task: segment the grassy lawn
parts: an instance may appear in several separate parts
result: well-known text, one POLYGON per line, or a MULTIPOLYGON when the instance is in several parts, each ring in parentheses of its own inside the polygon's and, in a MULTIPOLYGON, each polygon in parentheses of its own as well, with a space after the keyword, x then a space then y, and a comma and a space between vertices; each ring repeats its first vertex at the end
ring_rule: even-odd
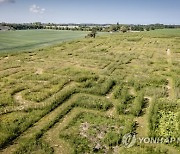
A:
POLYGON ((13 51, 25 50, 37 48, 54 44, 59 43, 65 41, 71 40, 84 37, 87 33, 88 32, 84 32, 64 31, 46 30, 23 30, 21 31, 10 31, 0 32, 0 52, 13 51))
POLYGON ((0 33, 0 35, 6 34, 6 37, 0 37, 5 47, 9 43, 8 48, 19 47, 19 49, 29 49, 23 46, 25 41, 34 43, 38 40, 40 43, 51 41, 55 43, 65 39, 62 35, 67 39, 78 38, 58 44, 42 48, 39 52, 38 48, 28 52, 14 53, 9 52, 7 55, 0 55, 0 153, 49 153, 118 153, 161 154, 176 154, 180 153, 179 145, 175 142, 170 144, 141 144, 138 142, 131 148, 125 148, 122 142, 123 136, 128 133, 135 133, 137 137, 162 137, 166 138, 173 137, 178 138, 180 135, 180 68, 180 29, 173 30, 158 30, 146 32, 132 33, 116 33, 104 35, 100 35, 95 38, 81 38, 86 34, 81 32, 49 31, 20 31, 0 33), (6 40, 7 36, 14 41, 6 40))

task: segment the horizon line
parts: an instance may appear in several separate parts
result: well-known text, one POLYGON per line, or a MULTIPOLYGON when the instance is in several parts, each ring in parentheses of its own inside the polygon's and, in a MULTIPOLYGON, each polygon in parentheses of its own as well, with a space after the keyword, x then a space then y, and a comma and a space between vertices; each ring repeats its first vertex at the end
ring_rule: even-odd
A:
POLYGON ((120 25, 159 25, 157 24, 162 25, 178 25, 176 26, 180 25, 180 24, 176 24, 170 23, 166 24, 162 23, 155 23, 143 24, 137 23, 139 24, 130 23, 132 24, 120 23, 119 22, 113 23, 72 23, 74 22, 70 23, 72 22, 66 23, 62 23, 48 22, 42 22, 38 21, 32 22, 6 22, 2 21, 4 22, 0 22, 0 24, 6 23, 7 24, 30 24, 34 23, 49 24, 56 24, 69 25, 73 24, 74 25, 116 25, 118 23, 120 25))

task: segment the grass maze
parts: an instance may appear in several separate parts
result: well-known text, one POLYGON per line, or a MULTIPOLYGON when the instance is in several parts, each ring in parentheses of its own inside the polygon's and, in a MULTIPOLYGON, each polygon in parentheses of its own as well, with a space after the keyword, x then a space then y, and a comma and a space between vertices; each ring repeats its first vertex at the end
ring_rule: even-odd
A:
POLYGON ((131 153, 138 150, 141 153, 152 153, 153 150, 158 153, 172 153, 172 151, 178 153, 179 147, 175 144, 171 144, 164 147, 157 145, 141 145, 138 143, 130 149, 124 148, 121 142, 123 135, 133 132, 140 136, 157 136, 168 137, 173 135, 178 136, 179 132, 179 61, 180 56, 178 52, 179 46, 178 42, 174 42, 174 36, 169 37, 169 33, 166 33, 162 37, 160 33, 145 32, 136 34, 132 33, 126 34, 102 35, 94 39, 84 39, 76 41, 67 42, 54 46, 31 52, 9 54, 8 56, 1 55, 0 63, 2 64, 0 74, 0 133, 1 137, 0 142, 1 153, 89 153, 131 153), (171 61, 166 51, 166 47, 171 47, 171 61), (173 119, 172 123, 169 122, 173 119))

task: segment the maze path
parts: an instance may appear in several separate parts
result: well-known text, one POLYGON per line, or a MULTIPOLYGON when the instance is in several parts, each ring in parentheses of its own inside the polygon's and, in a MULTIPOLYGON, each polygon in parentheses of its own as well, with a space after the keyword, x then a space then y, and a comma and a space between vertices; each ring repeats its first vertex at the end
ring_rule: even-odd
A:
POLYGON ((1 71, 0 74, 0 79, 4 79, 2 78, 8 77, 24 70, 21 68, 13 68, 11 69, 9 71, 9 69, 1 71))
MULTIPOLYGON (((67 44, 63 50, 60 49, 63 47, 57 47, 57 52, 53 52, 54 49, 52 47, 52 53, 45 54, 45 52, 41 54, 38 53, 39 58, 33 60, 32 66, 28 64, 29 59, 23 63, 25 66, 23 65, 27 72, 23 71, 8 76, 8 71, 15 70, 14 68, 4 71, 7 79, 14 81, 22 74, 25 76, 20 79, 24 82, 31 81, 29 82, 37 81, 36 77, 32 76, 39 73, 39 77, 45 77, 50 75, 59 77, 64 74, 65 78, 75 79, 79 77, 73 69, 76 68, 82 76, 87 74, 82 70, 88 70, 96 74, 99 78, 103 77, 107 80, 112 77, 119 81, 118 77, 123 75, 128 78, 127 83, 130 81, 134 74, 138 73, 139 77, 143 78, 146 72, 142 72, 142 68, 149 70, 156 68, 156 62, 161 62, 161 60, 167 60, 168 63, 157 64, 157 66, 168 67, 169 75, 171 72, 172 64, 172 60, 174 65, 174 60, 172 57, 172 53, 170 49, 167 50, 167 57, 161 55, 166 50, 161 50, 164 46, 165 42, 159 47, 150 48, 153 46, 152 42, 145 47, 140 49, 139 43, 125 42, 124 47, 122 41, 112 37, 110 40, 105 43, 103 39, 97 46, 97 42, 93 42, 92 47, 86 48, 81 48, 84 44, 73 47, 75 44, 67 44), (153 63, 149 66, 145 66, 147 58, 151 59, 153 63), (102 48, 108 48, 103 46, 104 45, 109 46, 108 51, 102 51, 102 48), (63 67, 72 68, 68 71, 64 71, 63 67), (150 50, 154 50, 153 54, 148 53, 150 50), (31 67, 35 70, 28 72, 31 67), (132 55, 128 48, 132 51, 134 55, 132 55), (44 70, 38 70, 38 68, 44 68, 44 70), (74 49, 68 48, 69 45, 74 49), (117 48, 113 48, 116 44, 117 48), (118 44, 121 43, 122 47, 118 44), (100 48, 96 47, 100 45, 100 48), (162 56, 162 59, 159 58, 162 56), (122 52, 126 51, 126 53, 122 52)), ((1 110, 0 113, 4 114, 10 112, 32 109, 45 109, 54 104, 52 109, 31 127, 27 129, 18 137, 14 140, 12 144, 2 151, 4 153, 10 153, 16 151, 21 142, 37 137, 37 141, 41 137, 49 143, 54 148, 56 153, 68 153, 68 145, 67 147, 67 151, 63 151, 61 144, 64 145, 63 141, 58 137, 58 133, 75 117, 83 112, 90 112, 90 109, 81 108, 72 103, 79 97, 79 91, 83 92, 88 95, 103 97, 109 100, 113 103, 113 107, 103 113, 108 117, 114 117, 119 116, 116 110, 117 108, 118 100, 113 98, 111 90, 101 93, 97 93, 102 90, 98 84, 104 84, 92 81, 97 83, 92 86, 96 87, 91 91, 85 87, 77 88, 77 86, 81 85, 81 81, 67 85, 62 89, 47 99, 38 103, 23 99, 21 92, 15 94, 14 98, 19 106, 13 107, 14 108, 9 107, 5 108, 5 112, 1 110), (73 88, 79 89, 75 93, 65 96, 66 91, 73 89, 73 88), (64 97, 63 101, 58 101, 59 97, 64 97)), ((138 134, 147 135, 148 126, 147 125, 147 116, 149 108, 151 104, 151 98, 147 97, 149 105, 147 108, 144 108, 145 114, 142 116, 134 118, 136 119, 139 126, 136 130, 138 134)), ((169 76, 167 77, 168 83, 167 87, 169 95, 169 99, 174 99, 174 94, 173 79, 169 76)), ((39 81, 39 86, 41 83, 47 83, 52 80, 50 76, 44 81, 39 81)), ((92 109, 93 113, 101 114, 101 112, 92 109)), ((36 92, 41 92, 42 85, 36 92)), ((21 81, 19 80, 14 84, 18 84, 21 81)), ((4 73, 0 72, 0 78, 4 73)), ((138 80, 136 84, 142 84, 138 80)), ((33 86, 28 86, 29 89, 33 88, 33 86)), ((133 89, 130 93, 134 95, 133 89)), ((101 87, 106 89, 106 85, 101 87)), ((162 72, 158 72, 160 76, 163 71, 162 72)), ((126 80, 122 77, 123 82, 126 80)), ((94 40, 98 42, 98 39, 94 40)), ((3 84, 4 79, 2 81, 3 84)))
POLYGON ((68 107, 70 104, 71 106, 71 102, 69 101, 70 102, 65 102, 61 105, 54 109, 54 110, 47 114, 43 117, 31 127, 29 128, 18 137, 13 143, 14 144, 12 144, 3 150, 2 153, 6 154, 8 153, 12 153, 16 151, 20 144, 19 143, 24 140, 27 139, 33 138, 34 137, 38 134, 43 132, 44 131, 46 130, 44 129, 48 129, 49 124, 54 120, 58 118, 62 111, 63 113, 64 111, 64 109, 68 107))
POLYGON ((61 90, 57 92, 50 97, 48 98, 44 101, 39 103, 30 101, 28 101, 24 99, 23 98, 21 94, 21 92, 15 94, 14 96, 15 102, 16 100, 18 104, 21 104, 18 106, 14 106, 6 107, 0 110, 0 115, 13 112, 18 111, 24 111, 30 109, 41 109, 47 106, 51 105, 51 101, 48 101, 56 97, 56 95, 59 95, 62 91, 66 91, 69 87, 71 87, 75 85, 75 83, 71 82, 69 82, 67 83, 63 86, 63 90, 62 88, 59 89, 61 90))
POLYGON ((168 99, 174 99, 175 97, 175 93, 173 83, 173 79, 170 77, 167 78, 168 83, 166 87, 167 87, 168 91, 168 99))
POLYGON ((79 115, 83 113, 84 112, 90 113, 103 114, 102 112, 88 109, 81 108, 77 107, 78 108, 73 108, 65 117, 52 128, 45 133, 43 137, 44 140, 52 147, 53 147, 55 153, 60 154, 62 154, 69 153, 69 152, 71 148, 72 147, 69 147, 67 143, 66 143, 61 139, 59 137, 59 132, 65 128, 71 121, 79 115))
MULTIPOLYGON (((168 77, 167 79, 168 83, 166 87, 167 87, 168 91, 168 99, 175 99, 175 92, 173 84, 173 80, 172 77, 168 77)), ((168 67, 168 72, 172 71, 171 70, 172 64, 172 53, 170 49, 167 49, 167 61, 169 66, 168 67)))
POLYGON ((114 90, 116 86, 114 86, 109 92, 106 96, 106 98, 111 100, 113 104, 113 107, 106 112, 106 116, 107 115, 110 117, 116 116, 117 115, 116 108, 117 104, 118 104, 117 100, 113 98, 113 90, 114 90))
MULTIPOLYGON (((61 119, 73 109, 75 105, 74 102, 78 96, 79 95, 78 93, 71 96, 69 100, 63 102, 62 105, 59 106, 52 111, 48 114, 46 115, 37 122, 31 127, 26 130, 28 131, 23 132, 12 144, 2 151, 2 153, 6 154, 7 153, 12 153, 16 151, 20 144, 20 142, 23 142, 24 140, 28 140, 37 136, 39 136, 43 135, 43 133, 53 126, 55 123, 61 119)), ((69 88, 68 86, 67 88, 69 88)))
POLYGON ((138 137, 148 137, 149 130, 148 121, 148 116, 149 110, 151 106, 152 98, 150 97, 144 97, 144 99, 147 99, 148 104, 146 104, 146 107, 142 110, 144 110, 144 114, 142 116, 138 117, 135 118, 135 121, 137 125, 136 134, 137 132, 138 137))

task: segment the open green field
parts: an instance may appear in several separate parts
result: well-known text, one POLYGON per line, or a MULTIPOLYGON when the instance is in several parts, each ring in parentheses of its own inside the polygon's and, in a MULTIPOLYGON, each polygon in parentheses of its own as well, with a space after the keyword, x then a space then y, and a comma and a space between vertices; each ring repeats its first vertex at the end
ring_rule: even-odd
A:
MULTIPOLYGON (((168 138, 172 137, 176 139, 180 138, 180 29, 174 30, 159 30, 147 32, 133 33, 117 33, 99 36, 95 39, 89 38, 80 39, 66 42, 39 50, 3 55, 0 58, 0 147, 2 154, 9 154, 13 153, 20 154, 26 153, 31 154, 49 154, 53 153, 60 154, 98 153, 141 154, 180 154, 180 142, 174 141, 168 144, 141 143, 137 138, 144 137, 168 138), (125 147, 123 143, 123 136, 129 133, 136 134, 137 140, 136 144, 129 148, 125 147)), ((17 41, 18 46, 24 45, 17 41)))
POLYGON ((20 31, 7 31, 1 32, 0 30, 0 54, 1 52, 14 51, 27 50, 37 48, 54 44, 59 43, 65 41, 71 40, 84 37, 87 33, 88 32, 76 31, 65 31, 47 30, 22 30, 20 31))

